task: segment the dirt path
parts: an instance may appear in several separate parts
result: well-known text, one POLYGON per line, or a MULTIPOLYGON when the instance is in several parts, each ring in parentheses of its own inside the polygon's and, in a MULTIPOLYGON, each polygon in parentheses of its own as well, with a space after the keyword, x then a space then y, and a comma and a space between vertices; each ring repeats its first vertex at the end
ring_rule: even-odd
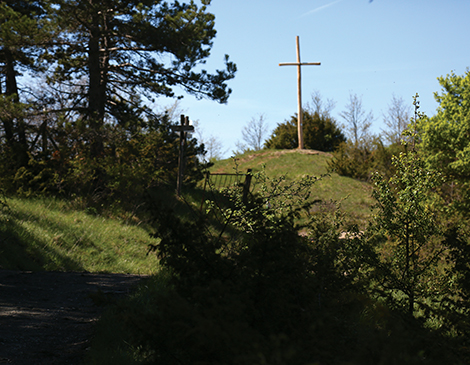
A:
POLYGON ((23 364, 27 365, 58 364, 81 364, 93 332, 93 326, 104 308, 96 305, 97 299, 118 296, 128 293, 143 277, 135 275, 50 272, 28 272, 0 270, 0 364, 23 364))

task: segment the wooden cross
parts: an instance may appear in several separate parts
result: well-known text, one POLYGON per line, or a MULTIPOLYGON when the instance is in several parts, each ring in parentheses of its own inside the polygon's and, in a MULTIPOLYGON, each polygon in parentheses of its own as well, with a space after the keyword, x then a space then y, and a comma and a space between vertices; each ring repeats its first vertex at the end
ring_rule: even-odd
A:
POLYGON ((185 156, 186 142, 187 132, 194 131, 194 126, 189 125, 189 117, 187 116, 181 115, 180 121, 180 125, 172 126, 169 128, 180 133, 180 139, 179 137, 180 142, 179 151, 178 169, 177 184, 177 196, 180 196, 185 166, 185 156))
POLYGON ((303 114, 302 109, 301 86, 301 66, 308 65, 321 65, 321 62, 313 63, 301 63, 300 58, 299 36, 296 36, 297 61, 298 62, 286 63, 279 63, 279 66, 297 66, 298 91, 298 138, 299 144, 298 149, 304 149, 303 134, 303 114))

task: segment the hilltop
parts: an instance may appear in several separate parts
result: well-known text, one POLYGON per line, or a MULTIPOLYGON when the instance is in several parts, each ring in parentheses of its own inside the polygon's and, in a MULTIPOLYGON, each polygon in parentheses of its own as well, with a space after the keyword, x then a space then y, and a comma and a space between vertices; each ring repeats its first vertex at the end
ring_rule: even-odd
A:
POLYGON ((262 150, 258 151, 252 151, 224 160, 216 161, 209 171, 213 173, 232 173, 236 171, 244 173, 251 168, 255 174, 263 169, 270 178, 285 175, 288 182, 307 175, 319 177, 324 177, 315 184, 311 193, 313 198, 326 203, 333 201, 341 202, 341 208, 347 213, 348 219, 360 223, 364 223, 371 213, 371 208, 373 201, 371 194, 372 187, 369 183, 331 173, 328 169, 328 162, 332 158, 332 154, 313 150, 262 150))

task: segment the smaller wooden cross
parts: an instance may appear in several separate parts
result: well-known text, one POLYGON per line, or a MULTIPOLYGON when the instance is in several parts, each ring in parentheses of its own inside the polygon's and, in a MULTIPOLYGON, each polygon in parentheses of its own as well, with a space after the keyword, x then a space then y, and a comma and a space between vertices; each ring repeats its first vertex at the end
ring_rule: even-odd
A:
POLYGON ((279 66, 297 66, 298 91, 298 138, 299 144, 298 149, 304 149, 303 134, 303 115, 302 108, 301 85, 301 66, 308 65, 321 65, 321 62, 313 63, 301 63, 300 58, 299 36, 296 36, 297 61, 298 62, 286 63, 279 63, 279 66))
POLYGON ((177 196, 180 196, 185 166, 185 153, 187 132, 194 131, 194 126, 189 125, 189 117, 187 116, 181 115, 180 124, 181 125, 171 126, 171 129, 179 132, 180 134, 179 158, 178 163, 177 189, 177 196))

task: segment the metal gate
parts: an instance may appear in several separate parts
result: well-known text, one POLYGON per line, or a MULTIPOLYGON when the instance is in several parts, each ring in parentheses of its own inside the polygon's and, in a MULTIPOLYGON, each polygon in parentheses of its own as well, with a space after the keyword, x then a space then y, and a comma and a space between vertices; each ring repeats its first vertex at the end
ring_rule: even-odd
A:
POLYGON ((221 189, 233 186, 243 186, 243 202, 246 204, 248 200, 248 195, 250 191, 251 184, 252 178, 252 170, 248 169, 246 173, 213 173, 207 172, 204 182, 203 193, 201 204, 201 211, 203 206, 205 199, 208 194, 208 191, 220 191, 221 189))

